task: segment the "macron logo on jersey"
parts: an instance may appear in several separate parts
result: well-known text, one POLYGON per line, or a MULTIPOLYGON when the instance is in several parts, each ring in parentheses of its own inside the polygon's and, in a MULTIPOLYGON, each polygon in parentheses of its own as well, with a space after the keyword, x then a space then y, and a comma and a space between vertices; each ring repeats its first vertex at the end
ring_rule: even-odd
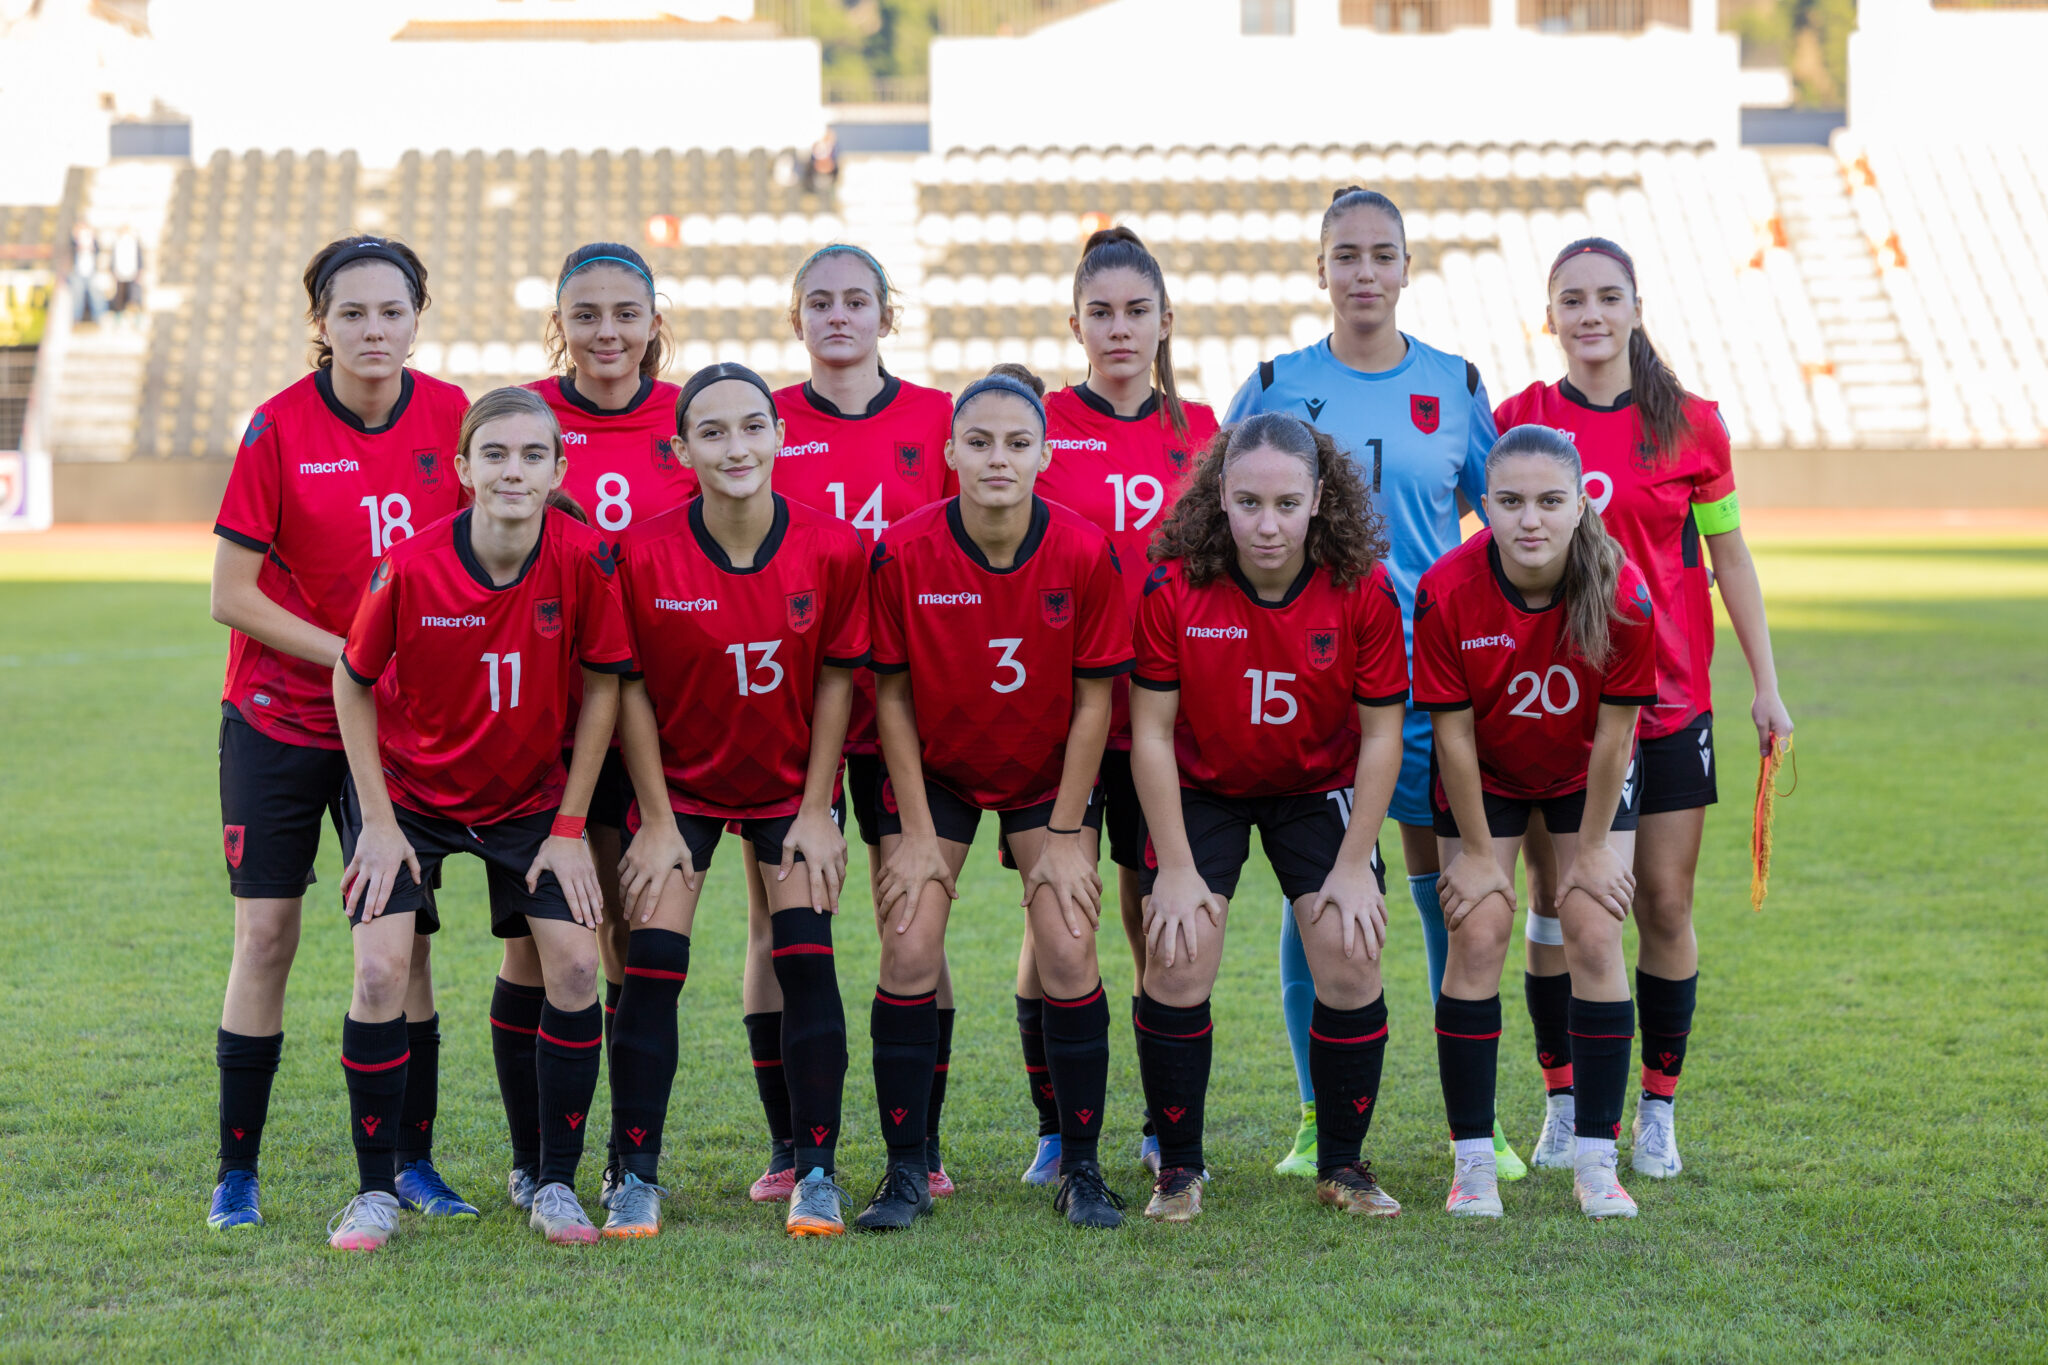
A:
POLYGON ((920 593, 917 598, 917 604, 921 606, 941 606, 982 605, 982 598, 979 594, 970 592, 960 593, 920 593))
POLYGON ((1510 635, 1504 634, 1468 639, 1461 642, 1461 650, 1470 650, 1497 647, 1503 647, 1513 650, 1516 646, 1516 639, 1510 635))
POLYGON ((1190 625, 1185 628, 1185 637, 1193 639, 1235 640, 1248 639, 1249 633, 1247 629, 1241 626, 1213 627, 1190 625))
POLYGON ((424 615, 420 618, 421 627, 448 628, 480 627, 487 624, 487 618, 482 615, 471 614, 462 616, 446 616, 424 615))
POLYGON ((653 604, 657 610, 680 612, 705 612, 718 610, 719 604, 716 599, 703 598, 691 599, 676 599, 656 597, 653 604))
POLYGON ((562 438, 565 445, 586 445, 589 437, 584 433, 569 431, 562 432, 562 438))
POLYGON ((822 441, 812 441, 797 445, 784 445, 778 454, 785 458, 806 455, 822 455, 830 453, 829 443, 822 441))
POLYGON ((326 462, 302 462, 298 467, 298 473, 305 474, 351 473, 360 471, 360 464, 354 460, 344 458, 326 462))
POLYGON ((1097 438, 1049 440, 1045 442, 1046 448, 1053 451, 1067 450, 1097 452, 1106 452, 1109 448, 1105 440, 1097 438))

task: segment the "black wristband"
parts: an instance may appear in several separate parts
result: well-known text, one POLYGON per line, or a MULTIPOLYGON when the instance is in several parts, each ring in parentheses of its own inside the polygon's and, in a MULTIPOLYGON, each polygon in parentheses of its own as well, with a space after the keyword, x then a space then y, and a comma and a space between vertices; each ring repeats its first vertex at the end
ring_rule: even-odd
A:
POLYGON ((1082 831, 1084 827, 1076 827, 1072 829, 1061 829, 1053 827, 1049 825, 1045 827, 1048 834, 1063 835, 1079 835, 1082 831))

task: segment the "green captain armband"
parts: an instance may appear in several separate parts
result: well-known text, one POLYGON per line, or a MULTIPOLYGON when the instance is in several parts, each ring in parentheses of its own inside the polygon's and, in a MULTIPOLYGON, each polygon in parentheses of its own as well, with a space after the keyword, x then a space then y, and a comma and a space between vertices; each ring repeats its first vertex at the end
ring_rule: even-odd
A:
POLYGON ((1738 494, 1731 491, 1727 496, 1713 502, 1692 504, 1692 513, 1699 533, 1706 536, 1721 534, 1738 529, 1741 521, 1738 494))

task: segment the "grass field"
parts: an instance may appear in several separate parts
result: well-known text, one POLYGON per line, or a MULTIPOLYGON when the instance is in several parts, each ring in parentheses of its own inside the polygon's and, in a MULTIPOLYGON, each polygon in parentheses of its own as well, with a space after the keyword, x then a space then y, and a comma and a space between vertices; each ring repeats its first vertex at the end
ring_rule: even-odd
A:
MULTIPOLYGON (((230 944, 213 756, 224 637, 192 581, 62 582, 70 570, 10 553, 0 583, 0 892, 9 985, 0 1004, 0 1357, 106 1357, 1326 1360, 1994 1360, 2047 1356, 2048 1006, 2048 735, 2048 538, 1776 544, 1760 551, 1789 705, 1799 723, 1800 790, 1781 807, 1773 898, 1762 916, 1747 909, 1748 689, 1732 638, 1720 652, 1722 789, 1700 875, 1701 1008, 1679 1109, 1687 1173, 1668 1185, 1633 1180, 1641 1219, 1588 1226, 1555 1173, 1506 1188, 1507 1219, 1469 1227, 1441 1213, 1449 1170, 1418 937, 1405 896, 1390 896, 1392 1048, 1369 1153, 1409 1213, 1387 1226, 1356 1226, 1312 1206, 1306 1185, 1269 1174, 1293 1129, 1293 1094, 1273 977, 1278 892, 1254 860, 1218 988, 1209 1210, 1198 1225, 1076 1236, 1015 1179, 1032 1145, 1010 1008, 1016 884, 979 850, 955 920, 953 958, 961 1005, 946 1126, 959 1195, 910 1236, 795 1243, 743 1195, 763 1156, 738 1007, 742 909, 729 846, 699 919, 671 1134, 669 1229, 657 1242, 568 1251, 542 1246, 504 1206, 502 1136, 485 1019, 495 956, 475 865, 453 862, 436 962, 444 1035, 440 1163, 487 1216, 469 1227, 408 1227, 384 1254, 356 1260, 325 1251, 324 1222, 354 1188, 337 1054, 349 965, 330 835, 291 991, 265 1161, 265 1229, 222 1237, 202 1225, 214 1164, 212 1040, 230 944)), ((854 1030, 842 1179, 860 1197, 880 1172, 863 1023, 875 952, 860 903, 845 912, 839 963, 854 1030)), ((1510 980, 1501 1113, 1525 1152, 1541 1107, 1518 986, 1510 980)), ((1129 1154, 1140 1102, 1127 1031, 1113 1033, 1111 1181, 1136 1203, 1144 1182, 1129 1154)), ((1104 941, 1112 988, 1128 985, 1121 946, 1104 941)), ((157 578, 140 552, 120 572, 157 578)), ((189 554, 160 576, 190 579, 189 554)))

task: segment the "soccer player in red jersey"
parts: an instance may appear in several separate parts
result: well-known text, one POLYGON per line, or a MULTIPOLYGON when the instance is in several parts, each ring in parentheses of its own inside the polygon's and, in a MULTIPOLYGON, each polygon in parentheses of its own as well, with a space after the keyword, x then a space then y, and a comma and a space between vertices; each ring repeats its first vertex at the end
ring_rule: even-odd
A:
POLYGON ((687 506, 644 521, 628 536, 620 582, 643 676, 626 682, 620 725, 638 799, 623 875, 632 929, 611 1054, 613 1129, 619 1136, 623 1182, 611 1201, 605 1236, 648 1237, 660 1232, 659 1152, 677 1063, 677 1009, 703 877, 727 821, 735 821, 762 874, 772 909, 772 964, 786 1001, 778 1050, 800 1139, 794 1154, 806 1175, 793 1188, 786 1225, 794 1236, 833 1235, 845 1231, 834 1159, 847 1057, 844 1015, 834 969, 831 924, 846 866, 846 845, 831 812, 852 694, 852 674, 869 652, 866 554, 856 533, 839 520, 775 494, 771 481, 784 431, 766 383, 742 365, 713 365, 693 376, 679 398, 677 454, 697 473, 703 492, 687 506))
MULTIPOLYGON (((1134 567, 1123 583, 1134 615, 1145 576, 1135 571, 1192 464, 1218 429, 1209 407, 1181 400, 1177 390, 1172 354, 1173 312, 1161 266, 1134 231, 1122 226, 1097 231, 1087 240, 1075 272, 1070 327, 1087 354, 1087 379, 1047 397, 1049 466, 1038 485, 1038 495, 1081 513, 1108 534, 1121 562, 1134 567)), ((1142 816, 1130 775, 1129 684, 1120 678, 1113 693, 1111 729, 1102 767, 1101 789, 1110 856, 1118 869, 1118 897, 1123 928, 1134 959, 1133 1018, 1140 993, 1145 952, 1138 882, 1143 851, 1142 816)), ((1057 1182, 1060 1151, 1057 1111, 1045 1078, 1041 997, 1028 934, 1019 958, 1017 1013, 1029 1091, 1039 1113, 1039 1148, 1022 1179, 1031 1185, 1057 1182)), ((1140 1159, 1157 1172, 1157 1139, 1147 1121, 1140 1159)))
POLYGON ((881 942, 881 979, 870 1018, 877 1097, 889 1167, 857 1225, 868 1230, 902 1229, 930 1210, 925 1123, 938 1038, 937 997, 951 900, 983 810, 993 810, 1020 869, 1045 995, 1047 1065, 1060 1110, 1064 1159, 1056 1206, 1074 1226, 1117 1227, 1121 1202, 1104 1184, 1096 1159, 1107 1083, 1109 1014, 1095 951, 1101 884, 1096 872, 1099 808, 1092 798, 1109 723, 1111 681, 1132 666, 1130 626, 1114 551, 1104 534, 1075 513, 1035 496, 1034 484, 1047 463, 1044 407, 1030 387, 1004 374, 970 384, 956 407, 946 458, 960 478, 960 496, 915 512, 880 538, 871 561, 873 656, 884 767, 879 798, 883 856, 875 907, 881 942))
MULTIPOLYGON (((562 431, 568 470, 561 492, 574 499, 603 538, 616 541, 632 523, 681 505, 696 493, 695 479, 671 447, 678 386, 658 378, 669 357, 668 337, 646 262, 637 251, 620 243, 594 241, 569 252, 558 275, 557 302, 547 325, 546 344, 555 374, 525 385, 545 398, 562 431)), ((494 1056, 515 1142, 508 1188, 515 1207, 531 1207, 538 1124, 533 1031, 543 999, 539 960, 529 938, 508 938, 491 1009, 494 1056)), ((616 743, 608 752, 590 803, 587 832, 605 896, 606 919, 598 939, 606 978, 604 1006, 608 1033, 622 986, 627 930, 619 907, 617 875, 624 813, 632 792, 616 743)), ((603 1202, 618 1180, 615 1135, 608 1139, 603 1202)), ((573 739, 574 708, 564 746, 573 739)))
MULTIPOLYGON (((1535 384, 1500 405, 1499 427, 1535 422, 1565 430, 1577 444, 1590 503, 1648 581, 1657 606, 1658 702, 1642 714, 1642 817, 1636 840, 1638 963, 1635 984, 1642 1035, 1642 1086, 1632 1137, 1632 1166, 1640 1174, 1663 1179, 1680 1171, 1672 1105, 1693 1022, 1699 971, 1691 908, 1706 806, 1717 800, 1710 670, 1715 633, 1710 589, 1717 586, 1754 679, 1751 720, 1763 751, 1791 736, 1793 723, 1780 694, 1760 583, 1741 530, 1726 429, 1713 403, 1685 392, 1644 332, 1633 262, 1619 245, 1590 237, 1566 246, 1551 267, 1547 318, 1565 353, 1568 374, 1556 384, 1535 384)), ((1526 992, 1540 1056, 1565 1057, 1566 1012, 1573 989, 1549 907, 1554 865, 1547 842, 1533 833, 1525 856, 1533 875, 1526 992)), ((1571 1069, 1544 1063, 1549 1106, 1536 1164, 1563 1165, 1570 1159, 1573 1109, 1571 1069)))
MULTIPOLYGON (((376 563, 391 546, 456 510, 462 493, 451 462, 466 399, 460 389, 404 367, 428 299, 425 267, 403 243, 360 235, 330 243, 314 256, 303 276, 314 335, 311 374, 258 406, 244 434, 217 520, 211 615, 231 629, 219 744, 223 842, 235 911, 234 949, 215 1049, 220 1079, 218 1180, 207 1219, 214 1229, 259 1225, 258 1162, 270 1091, 281 1055, 284 995, 300 932, 303 892, 313 881, 323 810, 335 821, 346 768, 329 681, 352 614, 376 563)), ((416 1057, 402 1119, 399 1198, 424 1213, 475 1216, 476 1210, 448 1188, 430 1162, 439 1039, 426 953, 435 919, 430 906, 417 920, 415 989, 405 1003, 416 1057)))
POLYGON ((601 1024, 595 989, 601 893, 584 833, 585 813, 617 714, 618 676, 634 666, 615 579, 617 546, 547 502, 567 470, 558 429, 544 400, 529 390, 506 387, 483 396, 464 418, 455 467, 474 504, 392 548, 371 578, 336 668, 332 689, 350 771, 343 795, 344 904, 354 927, 355 982, 341 1048, 361 1184, 334 1223, 329 1243, 342 1250, 374 1250, 388 1241, 397 1220, 390 1165, 410 1055, 403 1016, 414 924, 444 858, 469 851, 486 863, 494 932, 530 931, 540 952, 547 995, 536 1028, 540 1114, 538 1181, 530 1223, 553 1243, 588 1243, 599 1236, 575 1198, 573 1182, 598 1073, 601 1024), (572 761, 564 772, 561 740, 579 667, 584 689, 572 761))
POLYGON ((1385 569, 1384 524, 1354 463, 1328 437, 1284 413, 1262 413, 1224 430, 1211 444, 1156 540, 1136 626, 1138 660, 1131 702, 1132 770, 1150 833, 1143 879, 1147 955, 1137 1016, 1139 1067, 1162 1161, 1146 1215, 1177 1223, 1199 1216, 1204 1182, 1203 1115, 1213 1041, 1209 1008, 1229 909, 1255 825, 1299 926, 1316 987, 1309 1065, 1317 1092, 1318 1200, 1356 1215, 1400 1212, 1359 1154, 1376 1102, 1388 1028, 1379 961, 1386 934, 1384 871, 1375 842, 1400 773, 1408 682, 1400 605, 1385 569))
MULTIPOLYGON (((957 479, 943 457, 953 407, 946 393, 905 382, 886 372, 878 346, 892 331, 896 313, 888 274, 870 253, 850 244, 831 244, 811 255, 793 276, 789 323, 809 353, 811 378, 773 394, 786 433, 774 477, 778 494, 851 523, 868 550, 883 531, 912 512, 958 491, 957 479)), ((749 955, 743 985, 743 1018, 770 1137, 770 1162, 749 1193, 758 1203, 787 1199, 799 1175, 789 1097, 779 1048, 784 1029, 768 903, 757 871, 749 866, 749 955)), ((873 803, 880 761, 874 716, 874 678, 865 668, 856 671, 852 718, 846 741, 845 797, 869 854, 870 885, 879 866, 879 828, 873 803)), ((935 1198, 953 1192, 939 1153, 939 1120, 947 1081, 954 1014, 949 973, 942 966, 939 993, 941 1038, 929 1116, 928 1155, 935 1198)))
POLYGON ((1615 1149, 1635 1021, 1627 987, 1621 931, 1636 884, 1630 869, 1641 787, 1634 770, 1638 711, 1657 702, 1652 593, 1581 490, 1579 459, 1567 434, 1532 423, 1507 430, 1488 455, 1485 503, 1490 527, 1441 559, 1421 578, 1415 607, 1414 704, 1433 713, 1435 769, 1431 783, 1449 947, 1435 1015, 1440 1074, 1456 1154, 1447 1210, 1455 1216, 1502 1216, 1493 1140, 1495 1076, 1502 1020, 1499 980, 1514 925, 1514 863, 1532 811, 1540 810, 1565 871, 1555 900, 1574 986, 1568 1008, 1569 1056, 1579 1079, 1575 1155, 1577 1198, 1589 1217, 1634 1216, 1637 1208, 1615 1176, 1615 1149))

